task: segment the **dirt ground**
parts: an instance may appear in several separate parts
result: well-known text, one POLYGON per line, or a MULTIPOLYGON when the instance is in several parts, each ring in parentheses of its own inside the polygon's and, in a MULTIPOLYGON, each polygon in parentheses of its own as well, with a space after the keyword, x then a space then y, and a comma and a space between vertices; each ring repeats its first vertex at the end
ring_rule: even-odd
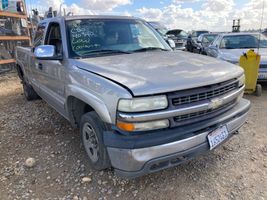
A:
POLYGON ((181 200, 194 199, 212 200, 217 199, 230 199, 259 200, 267 199, 267 84, 263 88, 263 96, 259 97, 251 96, 245 96, 252 101, 252 107, 247 122, 236 136, 216 150, 177 167, 173 168, 132 180, 124 180, 115 176, 112 170, 101 172, 92 170, 89 166, 79 138, 78 131, 72 128, 67 121, 51 108, 42 100, 27 102, 22 93, 22 87, 19 80, 14 73, 0 76, 0 200, 13 199, 83 199, 103 199, 177 199, 181 200), (30 157, 34 158, 37 163, 31 168, 25 167, 25 160, 30 157), (81 181, 87 176, 86 182, 81 181))

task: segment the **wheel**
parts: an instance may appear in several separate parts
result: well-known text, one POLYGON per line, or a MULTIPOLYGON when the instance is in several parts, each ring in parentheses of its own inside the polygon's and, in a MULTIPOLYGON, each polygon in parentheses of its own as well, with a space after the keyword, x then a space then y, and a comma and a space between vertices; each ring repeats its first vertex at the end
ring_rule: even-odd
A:
POLYGON ((40 98, 33 88, 29 83, 26 83, 28 82, 24 80, 22 81, 23 87, 24 95, 27 100, 30 101, 35 100, 40 98))
POLYGON ((80 124, 80 131, 83 145, 89 159, 89 163, 91 167, 97 170, 102 170, 111 167, 110 160, 105 146, 103 140, 103 131, 107 130, 108 129, 105 123, 104 124, 95 111, 94 111, 86 113, 82 116, 80 124))
POLYGON ((193 53, 194 50, 192 46, 190 45, 189 51, 193 53))
POLYGON ((256 94, 255 92, 256 96, 261 96, 262 94, 262 86, 259 84, 257 84, 256 87, 256 92, 255 90, 256 94))

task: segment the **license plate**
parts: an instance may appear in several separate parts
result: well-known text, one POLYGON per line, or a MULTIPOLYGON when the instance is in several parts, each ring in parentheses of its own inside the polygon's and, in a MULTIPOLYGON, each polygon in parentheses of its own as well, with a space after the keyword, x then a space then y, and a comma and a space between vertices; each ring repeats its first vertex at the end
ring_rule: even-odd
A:
POLYGON ((267 73, 259 73, 258 75, 258 79, 267 79, 267 73))
POLYGON ((210 147, 210 150, 214 149, 217 146, 221 143, 227 138, 229 134, 227 129, 226 126, 223 126, 213 131, 209 134, 208 135, 208 139, 210 147))

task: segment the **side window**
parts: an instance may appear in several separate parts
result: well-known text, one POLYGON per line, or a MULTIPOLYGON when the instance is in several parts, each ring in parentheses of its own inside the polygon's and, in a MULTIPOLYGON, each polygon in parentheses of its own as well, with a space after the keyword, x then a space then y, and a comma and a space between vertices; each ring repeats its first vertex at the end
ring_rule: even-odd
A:
POLYGON ((209 43, 209 41, 207 37, 203 37, 203 38, 202 42, 205 43, 209 43))
POLYGON ((40 24, 42 25, 39 25, 35 33, 34 42, 33 41, 33 46, 36 47, 42 44, 43 38, 44 40, 44 36, 45 28, 46 28, 45 24, 40 24))
POLYGON ((45 41, 45 45, 51 45, 55 46, 56 53, 57 55, 62 54, 62 42, 60 29, 60 25, 57 23, 53 23, 53 22, 49 24, 47 35, 45 41))

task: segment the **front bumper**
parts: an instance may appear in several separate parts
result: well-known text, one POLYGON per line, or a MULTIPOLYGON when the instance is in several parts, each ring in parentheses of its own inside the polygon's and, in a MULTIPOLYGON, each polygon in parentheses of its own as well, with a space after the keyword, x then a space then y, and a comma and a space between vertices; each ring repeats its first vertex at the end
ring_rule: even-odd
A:
POLYGON ((177 46, 176 45, 175 50, 180 50, 185 51, 186 49, 186 47, 184 46, 177 46))
POLYGON ((267 68, 259 68, 258 78, 258 82, 267 82, 267 68))
MULTIPOLYGON (((248 100, 242 99, 235 107, 221 115, 214 118, 198 124, 194 124, 188 127, 198 127, 197 131, 188 132, 188 130, 183 130, 176 128, 169 130, 174 134, 179 130, 178 136, 179 135, 175 141, 165 142, 157 145, 153 145, 153 141, 161 142, 156 138, 152 139, 151 143, 144 146, 142 136, 136 136, 136 145, 133 140, 127 138, 132 136, 116 136, 117 140, 111 137, 113 133, 107 132, 104 136, 104 142, 106 144, 111 163, 118 175, 125 177, 131 178, 154 172, 177 165, 196 156, 209 150, 209 145, 207 139, 207 135, 213 130, 222 125, 226 125, 229 133, 229 138, 244 124, 250 107, 250 103, 248 100), (187 134, 181 134, 181 132, 185 132, 187 134)), ((165 137, 169 140, 168 135, 165 135, 165 137)))

